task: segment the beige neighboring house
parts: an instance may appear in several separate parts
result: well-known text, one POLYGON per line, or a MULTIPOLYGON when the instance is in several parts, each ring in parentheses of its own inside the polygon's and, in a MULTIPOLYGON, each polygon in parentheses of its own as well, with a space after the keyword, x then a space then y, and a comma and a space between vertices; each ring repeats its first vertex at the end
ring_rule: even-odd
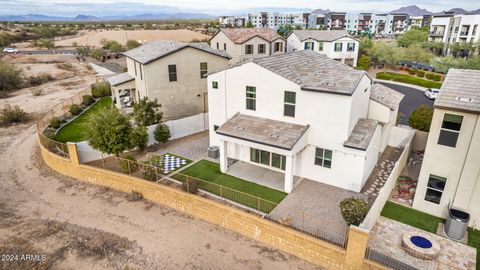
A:
POLYGON ((310 50, 324 54, 328 57, 346 64, 353 67, 356 67, 358 58, 359 46, 359 41, 350 36, 345 30, 293 30, 287 38, 287 52, 299 51, 300 50, 310 50))
POLYGON ((117 108, 123 108, 131 106, 133 102, 146 97, 152 100, 157 98, 162 106, 161 110, 166 118, 178 118, 196 114, 207 111, 207 74, 227 67, 230 57, 225 51, 212 49, 205 43, 186 43, 157 40, 128 51, 124 53, 126 57, 128 71, 109 78, 117 108))
POLYGON ((441 88, 440 94, 434 104, 434 112, 416 192, 414 200, 413 207, 421 211, 446 218, 449 206, 468 212, 470 216, 470 226, 479 225, 480 219, 480 93, 480 70, 472 70, 450 69, 441 88))
POLYGON ((214 49, 226 51, 232 58, 231 62, 234 63, 248 59, 266 56, 276 54, 283 54, 286 49, 286 40, 273 30, 269 28, 222 28, 211 38, 210 43, 211 47, 214 49))

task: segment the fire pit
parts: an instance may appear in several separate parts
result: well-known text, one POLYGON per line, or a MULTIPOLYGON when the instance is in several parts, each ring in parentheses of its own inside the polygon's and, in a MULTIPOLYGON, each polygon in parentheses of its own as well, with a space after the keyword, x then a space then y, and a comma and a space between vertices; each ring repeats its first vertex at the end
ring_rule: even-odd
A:
POLYGON ((440 250, 440 246, 436 240, 432 237, 424 233, 417 231, 408 232, 403 235, 402 241, 402 245, 407 253, 414 257, 426 260, 432 260, 438 257, 440 250))

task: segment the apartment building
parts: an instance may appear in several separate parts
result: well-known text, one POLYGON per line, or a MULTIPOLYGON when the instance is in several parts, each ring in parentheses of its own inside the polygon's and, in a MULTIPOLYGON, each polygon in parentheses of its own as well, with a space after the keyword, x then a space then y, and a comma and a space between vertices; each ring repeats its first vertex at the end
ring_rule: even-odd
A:
POLYGON ((296 14, 290 13, 277 13, 262 12, 258 13, 252 13, 247 15, 247 21, 251 23, 256 28, 269 28, 277 32, 279 28, 284 25, 291 25, 294 27, 306 28, 308 20, 309 13, 300 13, 296 14))
POLYGON ((239 61, 243 61, 250 58, 262 57, 274 54, 284 54, 286 47, 286 40, 270 28, 222 28, 211 38, 210 43, 211 49, 226 51, 232 58, 230 63, 235 63, 239 61))
POLYGON ((343 30, 345 29, 347 12, 330 12, 326 14, 325 15, 325 25, 327 30, 343 30))
POLYGON ((450 206, 466 211, 471 214, 470 226, 477 225, 480 220, 480 172, 480 70, 472 70, 450 69, 441 88, 440 93, 434 104, 434 112, 431 125, 424 157, 417 185, 417 189, 413 203, 413 207, 436 216, 446 217, 450 206))
POLYGON ((218 20, 220 27, 245 27, 246 23, 246 19, 245 17, 231 16, 220 16, 219 15, 218 20))
POLYGON ((112 87, 113 94, 118 108, 128 107, 134 102, 146 97, 150 99, 158 99, 162 106, 161 110, 166 118, 176 118, 207 111, 207 73, 225 68, 228 64, 230 57, 226 51, 212 49, 207 43, 186 43, 158 40, 147 43, 124 53, 126 57, 128 71, 108 79, 112 87))
POLYGON ((341 62, 350 66, 355 67, 357 63, 359 48, 359 41, 353 38, 344 30, 293 30, 287 38, 287 52, 290 52, 304 50, 311 50, 325 55, 330 58, 341 62))
POLYGON ((408 30, 412 29, 413 28, 421 28, 430 27, 431 19, 432 16, 430 15, 424 15, 422 16, 411 16, 409 17, 408 30))
POLYGON ((346 25, 345 30, 353 34, 366 32, 373 33, 375 32, 374 24, 374 20, 375 14, 371 13, 367 13, 353 14, 349 13, 346 17, 346 25))
POLYGON ((385 136, 389 136, 389 130, 395 123, 399 103, 404 96, 391 89, 380 85, 372 85, 372 80, 366 72, 355 69, 310 50, 304 50, 284 54, 252 59, 247 62, 233 66, 208 76, 208 81, 210 144, 220 148, 220 166, 222 173, 229 170, 228 158, 269 169, 284 174, 284 191, 289 192, 293 189, 294 179, 302 177, 352 191, 360 191, 375 165, 379 155, 385 148, 385 136))

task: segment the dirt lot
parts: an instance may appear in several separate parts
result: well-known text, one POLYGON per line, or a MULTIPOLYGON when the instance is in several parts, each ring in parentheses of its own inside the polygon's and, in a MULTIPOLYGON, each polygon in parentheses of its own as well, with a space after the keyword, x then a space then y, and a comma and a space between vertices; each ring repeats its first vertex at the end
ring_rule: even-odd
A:
MULTIPOLYGON (((0 260, 0 269, 243 269, 319 269, 318 267, 234 233, 194 218, 189 217, 173 210, 144 200, 131 201, 126 194, 87 184, 57 174, 44 165, 39 154, 34 124, 30 123, 7 128, 0 128, 0 255, 15 255, 0 258, 14 260, 9 262, 0 260), (20 255, 29 255, 31 259, 27 260, 20 255)), ((61 99, 73 95, 79 88, 68 90, 58 87, 50 87, 47 94, 39 97, 32 97, 28 91, 20 91, 2 102, 15 103, 30 111, 44 111, 61 99)), ((92 76, 85 75, 84 80, 92 76)))
POLYGON ((209 36, 196 32, 184 29, 179 30, 131 30, 123 31, 125 30, 83 31, 80 32, 80 36, 54 42, 57 47, 71 47, 74 42, 76 42, 78 46, 90 46, 99 47, 101 46, 100 42, 102 39, 115 40, 121 44, 125 44, 127 40, 131 39, 142 42, 155 40, 159 39, 164 40, 170 40, 184 42, 189 42, 194 39, 202 39, 209 38, 209 36))

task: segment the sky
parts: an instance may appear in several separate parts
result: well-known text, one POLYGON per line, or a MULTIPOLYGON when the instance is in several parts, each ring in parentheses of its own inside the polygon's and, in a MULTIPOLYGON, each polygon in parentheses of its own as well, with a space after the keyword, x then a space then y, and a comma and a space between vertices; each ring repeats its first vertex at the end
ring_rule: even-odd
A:
POLYGON ((363 0, 337 0, 333 1, 291 0, 196 0, 158 0, 154 1, 142 0, 126 0, 122 1, 102 0, 38 0, 34 1, 28 0, 0 0, 0 15, 13 15, 33 13, 38 14, 65 16, 73 16, 78 14, 95 15, 130 15, 144 13, 198 12, 214 15, 240 15, 253 9, 260 12, 259 8, 274 7, 294 11, 309 11, 319 8, 337 11, 358 12, 366 11, 381 12, 387 12, 404 6, 415 5, 433 12, 438 12, 454 8, 463 8, 467 10, 473 10, 480 9, 480 0, 363 0))

